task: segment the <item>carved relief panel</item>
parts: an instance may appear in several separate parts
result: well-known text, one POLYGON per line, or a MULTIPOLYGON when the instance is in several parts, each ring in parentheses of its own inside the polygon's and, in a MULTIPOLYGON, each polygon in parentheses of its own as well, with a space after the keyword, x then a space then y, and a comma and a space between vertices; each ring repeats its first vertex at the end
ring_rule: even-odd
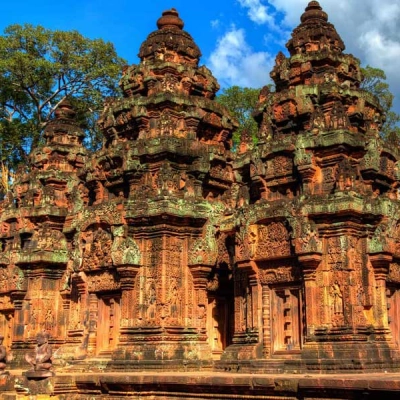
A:
POLYGON ((267 162, 267 176, 272 175, 276 181, 280 177, 291 176, 293 173, 293 158, 283 155, 276 155, 273 159, 267 162))
POLYGON ((144 267, 139 271, 135 285, 135 292, 138 300, 135 312, 137 325, 170 326, 193 326, 197 309, 194 305, 194 292, 193 279, 187 264, 187 240, 173 236, 169 237, 164 236, 154 238, 145 242, 143 254, 144 267))
POLYGON ((109 227, 99 225, 97 226, 92 225, 90 228, 81 234, 82 258, 83 256, 81 269, 86 270, 94 270, 102 267, 111 266, 112 264, 111 251, 113 239, 109 227))
POLYGON ((365 256, 366 252, 366 239, 348 236, 324 238, 324 261, 322 267, 317 271, 316 280, 319 294, 318 303, 320 308, 316 314, 321 324, 329 327, 348 326, 363 326, 375 323, 371 308, 373 303, 372 296, 374 281, 372 268, 367 264, 365 256))
POLYGON ((65 333, 64 329, 64 325, 59 323, 59 319, 62 311, 62 300, 58 289, 58 282, 53 279, 45 279, 29 278, 28 287, 22 306, 24 329, 23 335, 25 340, 34 340, 38 332, 45 331, 54 337, 63 337, 65 333))
POLYGON ((258 260, 282 257, 291 255, 291 248, 289 232, 287 228, 283 222, 271 222, 266 225, 259 225, 258 227, 256 241, 255 259, 258 260))

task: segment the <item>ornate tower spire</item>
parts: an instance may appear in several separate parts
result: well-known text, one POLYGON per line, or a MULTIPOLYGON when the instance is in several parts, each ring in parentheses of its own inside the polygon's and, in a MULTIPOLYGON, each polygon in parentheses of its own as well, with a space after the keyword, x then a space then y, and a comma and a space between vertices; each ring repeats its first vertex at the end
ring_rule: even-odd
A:
POLYGON ((292 32, 292 37, 287 44, 287 47, 291 55, 320 51, 326 49, 328 49, 333 52, 340 53, 345 49, 345 45, 332 24, 328 22, 328 16, 317 1, 311 1, 308 5, 301 17, 301 24, 292 32))
POLYGON ((76 171, 84 165, 86 151, 82 144, 85 134, 83 130, 76 121, 76 113, 68 99, 64 99, 54 112, 54 117, 48 124, 44 130, 43 135, 45 142, 44 146, 33 149, 30 155, 32 170, 41 169, 45 170, 50 169, 55 169, 68 172, 72 171, 76 171))
POLYGON ((174 8, 169 9, 171 10, 167 10, 162 13, 162 17, 158 18, 157 25, 160 30, 163 29, 178 29, 182 30, 184 26, 184 22, 182 20, 179 16, 177 10, 174 8))
POLYGON ((150 34, 140 47, 139 56, 142 62, 149 61, 160 61, 181 62, 185 64, 197 65, 201 56, 201 53, 198 47, 194 42, 190 34, 183 30, 184 23, 176 10, 173 8, 163 12, 161 17, 158 19, 157 24, 158 29, 150 34))
POLYGON ((27 343, 33 348, 35 335, 44 330, 53 337, 57 337, 66 318, 58 283, 64 277, 69 277, 67 239, 63 232, 64 223, 72 206, 72 194, 79 181, 77 172, 85 163, 86 151, 82 145, 84 133, 75 119, 75 112, 68 100, 64 100, 55 112, 54 117, 47 125, 43 133, 44 143, 33 149, 29 157, 30 172, 17 171, 14 183, 3 204, 4 210, 0 217, 1 232, 0 239, 2 246, 0 252, 0 273, 2 277, 8 276, 7 291, 20 293, 21 307, 14 307, 14 328, 15 353, 18 360, 26 350, 27 343), (11 278, 19 275, 18 283, 11 278))

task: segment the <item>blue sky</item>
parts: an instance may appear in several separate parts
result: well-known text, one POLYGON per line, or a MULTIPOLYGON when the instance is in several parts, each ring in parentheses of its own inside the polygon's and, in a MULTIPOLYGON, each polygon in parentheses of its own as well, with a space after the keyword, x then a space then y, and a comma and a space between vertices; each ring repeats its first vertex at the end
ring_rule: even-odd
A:
MULTIPOLYGON (((9 1, 2 5, 2 12, 0 18, 0 30, 13 23, 24 23, 39 24, 51 29, 69 30, 74 29, 91 38, 101 38, 114 44, 120 56, 128 60, 129 64, 138 62, 137 55, 140 45, 151 31, 156 29, 156 21, 161 15, 162 11, 173 7, 177 9, 185 24, 185 28, 193 37, 203 53, 203 64, 205 59, 212 51, 217 40, 232 23, 238 26, 250 25, 245 11, 236 0, 202 0, 197 8, 192 5, 196 3, 186 0, 88 0, 59 2, 52 0, 23 0, 18 3, 21 7, 15 7, 15 3, 9 1)), ((264 29, 257 29, 253 32, 248 32, 256 43, 258 32, 260 42, 264 33, 264 29)))
MULTIPOLYGON (((293 28, 299 24, 301 15, 309 1, 297 0, 202 0, 198 2, 182 0, 66 0, 57 2, 53 0, 21 0, 17 2, 3 1, 0 19, 0 30, 13 23, 24 23, 39 24, 51 29, 71 30, 75 29, 90 38, 101 38, 114 44, 119 55, 126 59, 129 64, 138 62, 137 55, 140 45, 151 31, 156 30, 156 21, 164 10, 175 7, 185 23, 185 30, 191 34, 203 53, 201 62, 210 68, 223 87, 234 85, 260 87, 270 82, 269 74, 278 51, 283 50, 293 28)), ((393 93, 399 98, 396 102, 396 111, 400 113, 400 41, 400 0, 321 0, 320 3, 329 16, 329 21, 333 23, 347 46, 346 52, 352 53, 361 60, 364 65, 368 64, 385 70, 393 93)))

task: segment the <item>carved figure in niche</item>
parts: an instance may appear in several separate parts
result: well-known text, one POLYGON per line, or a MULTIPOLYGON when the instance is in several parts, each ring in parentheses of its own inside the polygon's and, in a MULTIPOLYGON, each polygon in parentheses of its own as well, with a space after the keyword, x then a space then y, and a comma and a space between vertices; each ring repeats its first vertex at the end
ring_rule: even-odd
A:
POLYGON ((363 287, 360 283, 358 286, 357 284, 356 300, 357 298, 356 304, 359 306, 363 306, 365 302, 365 292, 363 287))
POLYGON ((140 249, 134 240, 130 237, 126 237, 126 233, 122 227, 118 227, 113 229, 114 241, 112 247, 112 260, 114 265, 129 264, 133 264, 135 265, 140 263, 141 257, 140 249))
POLYGON ((336 182, 335 191, 347 191, 353 189, 355 174, 354 169, 350 161, 346 157, 338 164, 336 174, 336 182))
POLYGON ((178 182, 179 178, 177 172, 173 169, 169 163, 167 163, 162 165, 159 171, 156 182, 156 187, 166 194, 178 191, 178 182))
POLYGON ((74 272, 73 263, 72 259, 68 260, 67 267, 62 279, 62 282, 60 286, 61 290, 65 290, 69 291, 71 288, 72 275, 74 272))
POLYGON ((336 102, 333 107, 331 112, 330 119, 330 128, 333 129, 346 129, 349 127, 350 123, 346 112, 343 106, 340 102, 336 102))
POLYGON ((331 288, 331 295, 333 298, 333 306, 334 314, 337 315, 343 315, 343 295, 340 288, 338 281, 335 281, 331 288))
POLYGON ((179 314, 179 296, 178 291, 177 284, 175 280, 174 279, 170 288, 169 293, 167 300, 169 304, 170 312, 170 316, 174 318, 177 318, 179 314))
POLYGON ((248 242, 249 250, 250 257, 254 257, 256 253, 258 239, 257 234, 257 227, 253 225, 254 226, 249 226, 248 230, 248 234, 247 238, 248 242))
POLYGON ((315 111, 312 116, 311 127, 311 132, 315 134, 317 134, 321 131, 325 130, 326 127, 325 116, 321 109, 318 107, 315 111))
POLYGON ((23 272, 18 267, 14 266, 13 266, 10 273, 10 279, 11 287, 15 288, 18 290, 22 290, 23 288, 26 284, 27 283, 24 276, 23 272))
POLYGON ((198 305, 198 310, 197 315, 199 320, 201 320, 205 318, 206 313, 206 309, 205 305, 198 305))
POLYGON ((243 322, 242 329, 243 331, 247 331, 248 327, 248 310, 249 304, 250 290, 248 286, 247 286, 243 288, 242 295, 242 310, 243 322))
POLYGON ((85 263, 91 268, 95 268, 100 265, 107 265, 111 263, 111 252, 112 242, 111 235, 105 230, 100 226, 93 234, 93 240, 91 246, 87 242, 85 246, 84 259, 85 263))
POLYGON ((209 279, 209 280, 206 287, 208 291, 214 291, 218 290, 219 286, 219 274, 215 273, 214 273, 213 277, 209 279))
POLYGON ((301 250, 304 251, 310 251, 312 252, 317 251, 321 251, 322 243, 318 236, 318 233, 316 228, 315 225, 308 224, 304 226, 303 227, 303 233, 301 237, 300 236, 301 250))
POLYGON ((362 263, 361 255, 359 251, 358 250, 358 242, 357 238, 350 238, 347 253, 347 266, 349 270, 352 270, 361 271, 362 263))
POLYGON ((49 330, 53 329, 54 325, 54 319, 53 312, 51 308, 49 308, 46 310, 45 319, 45 329, 49 330))
POLYGON ((6 374, 5 370, 6 366, 6 361, 7 355, 5 346, 3 344, 4 336, 0 336, 0 375, 2 375, 6 374))
POLYGON ((52 354, 52 350, 51 346, 48 342, 48 334, 44 332, 37 334, 37 345, 35 349, 35 355, 27 354, 25 355, 25 359, 32 367, 32 371, 49 372, 52 365, 52 359, 51 361, 52 354))
POLYGON ((181 176, 179 185, 179 189, 183 191, 184 193, 184 197, 191 197, 195 196, 194 177, 190 176, 185 173, 184 172, 181 176))
POLYGON ((156 289, 155 284, 152 280, 148 283, 147 292, 147 317, 150 319, 155 319, 156 313, 156 301, 157 297, 156 296, 156 289))

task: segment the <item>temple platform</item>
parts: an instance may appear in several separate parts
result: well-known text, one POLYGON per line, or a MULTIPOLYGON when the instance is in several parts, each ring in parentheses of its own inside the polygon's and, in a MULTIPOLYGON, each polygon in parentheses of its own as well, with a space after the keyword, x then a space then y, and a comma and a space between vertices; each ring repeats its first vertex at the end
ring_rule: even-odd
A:
POLYGON ((24 399, 101 399, 129 399, 197 400, 210 399, 217 400, 234 399, 259 400, 272 399, 276 400, 331 399, 375 399, 396 400, 400 398, 400 373, 334 374, 258 374, 203 372, 162 372, 108 373, 77 373, 71 374, 59 373, 55 376, 38 381, 29 379, 22 375, 23 371, 14 370, 7 376, 0 376, 0 386, 1 398, 5 400, 24 399))

